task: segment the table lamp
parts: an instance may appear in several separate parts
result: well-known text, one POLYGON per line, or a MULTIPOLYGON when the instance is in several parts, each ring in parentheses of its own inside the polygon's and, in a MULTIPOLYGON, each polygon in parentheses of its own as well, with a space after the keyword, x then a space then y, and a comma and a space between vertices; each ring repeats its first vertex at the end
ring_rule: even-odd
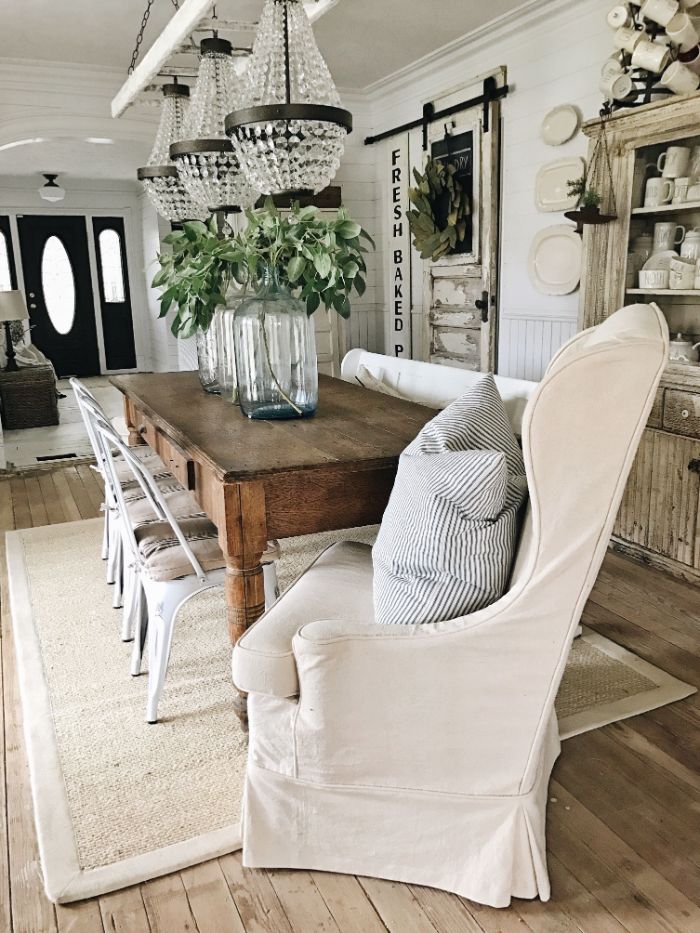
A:
POLYGON ((4 322, 7 360, 6 371, 18 371, 18 366, 15 359, 15 351, 12 339, 10 326, 11 322, 30 319, 28 313, 24 296, 20 290, 10 290, 8 291, 0 291, 0 321, 4 322))

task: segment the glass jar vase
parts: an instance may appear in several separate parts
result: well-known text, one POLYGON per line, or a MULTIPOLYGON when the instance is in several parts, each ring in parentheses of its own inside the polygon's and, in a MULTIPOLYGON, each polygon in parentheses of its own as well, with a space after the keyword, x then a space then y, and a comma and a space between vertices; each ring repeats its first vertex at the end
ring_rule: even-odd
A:
POLYGON ((318 394, 317 361, 313 320, 307 314, 305 302, 293 297, 288 289, 280 284, 276 269, 266 269, 257 295, 243 301, 234 314, 234 334, 239 396, 239 403, 244 414, 253 419, 283 419, 312 416, 316 410, 318 394))
POLYGON ((235 354, 235 313, 244 298, 237 283, 231 285, 226 294, 226 303, 221 310, 219 337, 219 382, 222 398, 238 405, 238 387, 235 354))
POLYGON ((222 311, 218 308, 214 314, 208 331, 197 330, 196 337, 196 343, 199 379, 204 390, 210 393, 219 394, 221 390, 219 381, 220 363, 220 335, 222 311))

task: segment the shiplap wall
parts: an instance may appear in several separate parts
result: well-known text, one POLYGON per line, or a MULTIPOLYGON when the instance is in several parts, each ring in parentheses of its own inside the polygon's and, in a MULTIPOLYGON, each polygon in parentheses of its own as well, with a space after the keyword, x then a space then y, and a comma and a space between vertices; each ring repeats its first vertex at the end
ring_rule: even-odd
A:
MULTIPOLYGON (((412 68, 369 89, 375 133, 420 116, 422 105, 498 66, 506 65, 511 92, 503 103, 502 209, 500 275, 500 317, 498 371, 503 374, 538 379, 555 350, 576 331, 578 292, 562 297, 543 296, 532 287, 527 270, 528 250, 537 231, 552 224, 566 222, 562 214, 537 212, 534 197, 536 171, 542 164, 569 155, 585 155, 586 143, 582 134, 561 147, 546 146, 540 137, 540 124, 548 110, 561 103, 577 104, 586 119, 595 116, 602 102, 598 86, 600 67, 612 50, 612 33, 605 21, 609 0, 582 0, 578 3, 536 0, 456 45, 415 64, 412 68)), ((383 183, 387 144, 373 146, 376 156, 377 208, 381 242, 386 237, 381 222, 386 213, 386 187, 383 183)), ((420 289, 414 286, 414 332, 422 313, 420 289)), ((420 133, 411 134, 412 162, 420 157, 420 133)), ((378 275, 377 290, 380 306, 384 306, 383 277, 378 275)), ((420 262, 414 255, 414 285, 420 283, 420 262)), ((377 259, 384 261, 380 242, 377 259)))

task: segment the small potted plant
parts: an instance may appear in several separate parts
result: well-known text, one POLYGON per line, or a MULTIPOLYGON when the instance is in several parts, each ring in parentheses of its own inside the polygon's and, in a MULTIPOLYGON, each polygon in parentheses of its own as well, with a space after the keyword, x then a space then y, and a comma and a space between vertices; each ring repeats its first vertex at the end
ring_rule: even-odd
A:
POLYGON ((567 192, 569 196, 578 198, 576 210, 564 213, 566 217, 574 221, 577 225, 576 232, 582 233, 584 225, 589 224, 595 225, 609 222, 615 216, 602 214, 600 208, 602 197, 598 190, 593 186, 588 184, 585 176, 567 181, 567 192))

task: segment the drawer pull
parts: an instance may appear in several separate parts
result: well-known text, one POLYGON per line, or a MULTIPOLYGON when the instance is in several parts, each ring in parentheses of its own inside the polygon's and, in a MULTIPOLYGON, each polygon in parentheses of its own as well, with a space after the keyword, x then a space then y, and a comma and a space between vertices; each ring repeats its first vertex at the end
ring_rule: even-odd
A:
POLYGON ((695 473, 700 474, 700 459, 692 459, 688 464, 688 470, 695 473))
POLYGON ((683 419, 687 419, 689 417, 690 413, 688 409, 683 409, 681 412, 681 416, 683 419))

